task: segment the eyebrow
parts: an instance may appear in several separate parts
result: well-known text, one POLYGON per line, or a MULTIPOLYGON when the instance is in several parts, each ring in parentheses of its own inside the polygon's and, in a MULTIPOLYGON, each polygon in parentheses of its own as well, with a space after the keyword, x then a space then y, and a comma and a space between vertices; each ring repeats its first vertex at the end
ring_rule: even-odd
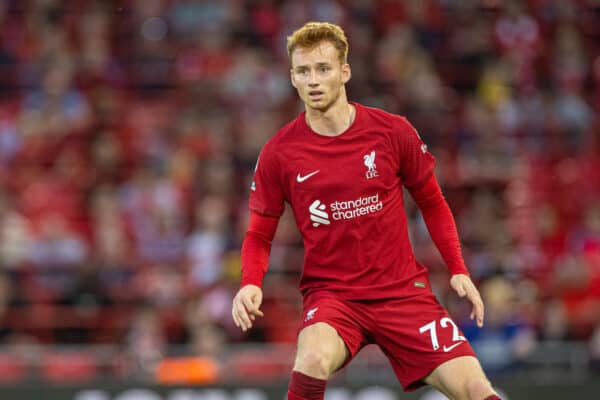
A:
MULTIPOLYGON (((332 65, 328 62, 318 62, 317 64, 316 62, 316 67, 328 66, 332 65)), ((309 65, 300 65, 293 68, 296 70, 309 68, 309 65)))

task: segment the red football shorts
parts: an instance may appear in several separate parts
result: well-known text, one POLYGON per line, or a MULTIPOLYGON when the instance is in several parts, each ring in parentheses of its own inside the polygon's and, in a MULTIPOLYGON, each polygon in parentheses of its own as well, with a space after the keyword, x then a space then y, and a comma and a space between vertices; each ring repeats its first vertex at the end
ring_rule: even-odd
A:
POLYGON ((448 360, 462 356, 475 356, 474 352, 458 327, 449 317, 447 312, 428 289, 419 295, 403 299, 368 301, 351 301, 339 299, 332 293, 312 293, 305 297, 303 303, 303 321, 302 328, 318 322, 324 322, 332 326, 344 341, 350 353, 347 363, 367 344, 377 344, 390 361, 399 380, 405 391, 413 391, 425 384, 421 380, 429 374, 438 366, 448 360))

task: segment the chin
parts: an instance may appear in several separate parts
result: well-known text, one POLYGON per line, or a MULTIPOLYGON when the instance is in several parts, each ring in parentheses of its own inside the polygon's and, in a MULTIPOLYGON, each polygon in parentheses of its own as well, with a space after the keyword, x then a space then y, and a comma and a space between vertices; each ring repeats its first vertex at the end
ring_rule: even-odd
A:
POLYGON ((321 111, 325 111, 331 107, 332 103, 330 102, 324 101, 322 100, 314 102, 309 100, 306 104, 311 108, 315 110, 321 111))
POLYGON ((328 108, 322 105, 314 104, 309 104, 307 105, 310 109, 321 112, 325 112, 327 109, 328 108))

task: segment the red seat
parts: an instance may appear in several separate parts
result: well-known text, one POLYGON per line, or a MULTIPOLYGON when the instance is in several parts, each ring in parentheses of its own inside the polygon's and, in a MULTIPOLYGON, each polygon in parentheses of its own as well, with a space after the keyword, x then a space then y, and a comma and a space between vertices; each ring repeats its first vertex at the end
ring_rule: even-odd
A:
POLYGON ((27 373, 27 366, 25 360, 21 357, 15 354, 7 353, 0 353, 0 382, 5 383, 13 383, 21 380, 25 378, 27 373))
POLYGON ((62 352, 50 353, 43 356, 40 371, 43 378, 51 381, 62 382, 75 382, 91 380, 98 377, 98 361, 93 354, 85 352, 73 352, 62 352))

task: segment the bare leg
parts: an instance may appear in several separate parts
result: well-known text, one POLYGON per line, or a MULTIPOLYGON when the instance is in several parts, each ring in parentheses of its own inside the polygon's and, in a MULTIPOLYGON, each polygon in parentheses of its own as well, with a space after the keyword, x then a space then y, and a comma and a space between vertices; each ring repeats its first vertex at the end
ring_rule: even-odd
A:
POLYGON ((349 354, 345 344, 334 328, 327 324, 320 322, 303 329, 299 335, 297 353, 288 392, 288 400, 323 400, 326 383, 329 376, 343 364, 349 354))
POLYGON ((484 373, 479 362, 475 357, 467 356, 462 356, 448 361, 440 365, 429 375, 423 380, 427 383, 446 395, 449 399, 462 400, 484 400, 490 396, 497 395, 484 373))
POLYGON ((294 370, 316 378, 326 379, 341 366, 349 355, 348 351, 345 344, 334 328, 324 322, 319 322, 303 329, 300 333, 298 338, 297 353, 293 369, 294 370))

